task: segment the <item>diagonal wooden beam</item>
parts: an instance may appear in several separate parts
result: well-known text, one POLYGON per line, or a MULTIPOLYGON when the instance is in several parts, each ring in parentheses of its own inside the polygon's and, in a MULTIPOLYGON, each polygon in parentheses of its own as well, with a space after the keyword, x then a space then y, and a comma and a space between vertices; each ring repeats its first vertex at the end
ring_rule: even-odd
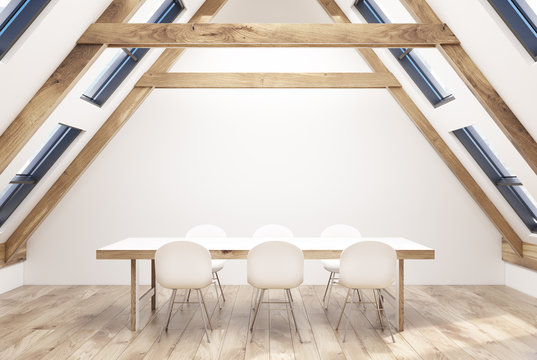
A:
MULTIPOLYGON (((16 229, 6 242, 5 256, 6 262, 11 260, 41 223, 55 207, 102 150, 150 93, 152 88, 134 88, 121 103, 62 174, 16 229)), ((191 22, 211 21, 214 16, 228 0, 206 0, 192 18, 191 22)), ((151 67, 149 71, 167 71, 183 53, 184 49, 166 49, 151 67)))
POLYGON ((397 87, 401 86, 397 79, 389 72, 379 73, 146 73, 135 86, 140 87, 169 88, 378 88, 397 87))
MULTIPOLYGON (((437 47, 443 55, 477 99, 504 133, 535 173, 537 173, 537 144, 534 139, 519 120, 503 99, 469 56, 460 44, 439 44, 437 47)), ((440 20, 425 0, 401 0, 402 4, 406 7, 414 18, 419 22, 431 24, 441 24, 440 20)))
MULTIPOLYGON (((463 165, 417 106, 408 95, 403 88, 388 88, 390 92, 416 126, 422 133, 445 163, 455 175, 488 217, 502 235, 509 243, 515 253, 519 256, 523 255, 522 241, 518 235, 492 202, 486 194, 463 165)), ((341 22, 351 22, 333 0, 318 0, 323 7, 334 21, 341 22)), ((386 67, 372 49, 358 49, 359 52, 374 70, 383 72, 388 71, 386 67)))
POLYGON ((78 44, 107 44, 111 47, 127 48, 132 47, 414 47, 433 47, 439 44, 459 44, 458 40, 448 28, 440 24, 354 24, 350 23, 334 24, 176 24, 130 24, 96 23, 91 25, 79 40, 78 44))
POLYGON ((26 260, 26 246, 21 246, 11 259, 9 261, 5 261, 5 243, 1 243, 0 246, 0 269, 7 266, 13 265, 15 264, 26 260))
MULTIPOLYGON (((107 46, 105 45, 87 45, 77 44, 7 128, 0 137, 0 174, 4 170, 32 136, 59 104, 107 46)), ((145 0, 113 0, 96 22, 101 23, 115 22, 119 23, 128 21, 145 0)))
POLYGON ((537 271, 537 244, 523 242, 523 250, 524 256, 522 257, 518 256, 513 250, 510 246, 509 243, 504 240, 502 243, 502 260, 509 263, 536 271, 537 271))

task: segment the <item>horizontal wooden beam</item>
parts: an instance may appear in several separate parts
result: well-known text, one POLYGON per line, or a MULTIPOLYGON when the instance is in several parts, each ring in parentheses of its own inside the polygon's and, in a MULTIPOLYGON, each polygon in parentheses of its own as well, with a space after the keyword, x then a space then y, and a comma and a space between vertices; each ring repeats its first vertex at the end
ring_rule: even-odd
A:
MULTIPOLYGON (((0 174, 9 164, 37 130, 45 121, 92 64, 95 59, 106 49, 106 45, 76 45, 53 73, 0 136, 0 174)), ((129 20, 132 16, 146 0, 113 0, 97 21, 102 22, 120 22, 129 20)))
POLYGON ((389 72, 383 73, 147 73, 137 82, 136 87, 173 88, 378 88, 397 87, 401 86, 397 79, 389 72))
MULTIPOLYGON (((537 143, 532 136, 505 102, 460 44, 439 44, 438 48, 443 55, 467 86, 498 126, 504 133, 535 173, 537 173, 537 143)), ((440 20, 425 0, 402 0, 403 4, 418 22, 427 23, 440 23, 440 20)))
POLYGON ((439 44, 458 44, 459 42, 450 29, 440 24, 278 24, 177 24, 93 23, 79 39, 78 44, 106 44, 111 47, 127 48, 132 47, 413 47, 433 47, 439 44))
POLYGON ((1 268, 15 264, 26 260, 26 247, 25 245, 20 247, 10 259, 8 261, 6 254, 6 243, 1 243, 0 246, 0 268, 1 268))
POLYGON ((537 271, 537 245, 529 243, 523 242, 523 257, 518 256, 513 250, 509 244, 504 240, 502 243, 502 260, 509 263, 527 268, 533 270, 537 271))

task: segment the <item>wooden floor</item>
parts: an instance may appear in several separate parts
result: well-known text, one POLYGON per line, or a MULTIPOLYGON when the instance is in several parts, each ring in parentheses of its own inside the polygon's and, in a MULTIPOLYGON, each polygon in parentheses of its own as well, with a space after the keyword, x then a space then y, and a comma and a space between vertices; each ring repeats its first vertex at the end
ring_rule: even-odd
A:
MULTIPOLYGON (((499 360, 537 359, 537 300, 502 286, 407 286, 406 330, 396 335, 396 344, 392 343, 388 331, 381 332, 375 310, 354 311, 346 343, 342 342, 343 331, 334 331, 344 293, 343 289, 335 290, 328 312, 323 311, 320 300, 323 292, 323 287, 304 286, 293 292, 295 305, 298 310, 298 326, 306 341, 302 345, 290 325, 286 311, 280 304, 265 305, 261 312, 253 342, 248 341, 249 306, 253 290, 247 286, 225 286, 226 303, 222 310, 215 310, 212 316, 213 329, 210 344, 205 340, 202 320, 196 305, 190 303, 181 310, 176 306, 169 330, 163 337, 160 343, 156 343, 164 313, 168 292, 163 289, 159 295, 159 312, 152 314, 148 308, 143 309, 142 321, 147 324, 137 333, 129 331, 129 288, 125 286, 24 286, 0 296, 0 359, 108 359, 362 359, 476 359, 499 360)), ((283 300, 283 292, 270 291, 270 300, 283 300)), ((206 292, 212 310, 215 303, 214 288, 206 292)))

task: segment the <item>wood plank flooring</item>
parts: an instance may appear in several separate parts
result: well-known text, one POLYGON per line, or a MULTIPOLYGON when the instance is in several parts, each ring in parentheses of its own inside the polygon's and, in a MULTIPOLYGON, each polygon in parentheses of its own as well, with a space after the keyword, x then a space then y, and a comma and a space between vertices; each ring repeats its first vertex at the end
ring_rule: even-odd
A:
MULTIPOLYGON (((334 331, 346 291, 335 286, 328 311, 324 310, 321 303, 324 288, 320 286, 303 286, 292 291, 299 330, 305 341, 301 343, 284 306, 277 304, 265 304, 260 311, 253 340, 251 342, 248 327, 253 290, 248 286, 225 286, 226 303, 222 310, 215 309, 216 297, 212 287, 205 292, 214 331, 210 332, 211 342, 206 341, 201 314, 194 302, 181 308, 176 303, 168 332, 164 334, 159 344, 157 340, 170 291, 159 289, 158 311, 152 314, 148 305, 142 309, 143 329, 135 333, 129 330, 129 288, 125 286, 23 286, 0 296, 0 360, 37 359, 130 359, 342 359, 438 359, 453 360, 470 359, 505 360, 537 359, 537 299, 503 286, 407 286, 406 330, 395 335, 397 343, 392 343, 388 330, 381 331, 376 311, 371 308, 361 311, 361 307, 355 307, 348 329, 347 341, 343 342, 344 330, 334 331)), ((269 291, 266 299, 279 302, 285 298, 282 291, 269 291)), ((387 295, 389 315, 394 316, 393 300, 387 295)), ((177 301, 182 301, 184 294, 178 292, 177 301)), ((371 300, 372 294, 366 292, 365 297, 371 300)))

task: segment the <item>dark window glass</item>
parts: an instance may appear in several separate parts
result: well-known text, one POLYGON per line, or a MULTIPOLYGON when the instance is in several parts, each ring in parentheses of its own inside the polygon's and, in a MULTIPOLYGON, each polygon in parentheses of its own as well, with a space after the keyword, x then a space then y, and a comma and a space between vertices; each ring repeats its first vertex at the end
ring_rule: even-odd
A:
MULTIPOLYGON (((130 73, 150 49, 144 48, 129 48, 120 50, 111 62, 92 84, 83 94, 81 98, 101 107, 130 73)), ((184 8, 181 2, 176 0, 166 0, 150 19, 148 23, 170 23, 174 21, 184 8)))
POLYGON ((82 130, 60 124, 36 156, 30 161, 21 174, 16 174, 9 184, 0 195, 0 226, 2 226, 9 217, 22 202, 35 186, 45 175, 48 171, 79 134, 82 130))
MULTIPOLYGON (((434 107, 440 106, 454 99, 454 96, 443 87, 434 76, 421 55, 416 51, 412 49, 398 48, 393 48, 389 51, 396 57, 403 68, 413 80, 421 91, 434 107)), ((376 4, 373 0, 357 0, 354 5, 368 23, 390 23, 388 18, 376 4)))
POLYGON ((537 20, 536 9, 526 0, 489 0, 490 3, 530 54, 536 62, 537 60, 537 20))
POLYGON ((5 1, 0 0, 0 59, 2 59, 9 50, 40 13, 49 2, 51 0, 17 0, 5 1))
POLYGON ((453 132, 466 149, 493 183, 532 233, 537 233, 537 209, 534 200, 516 176, 511 174, 502 163, 494 152, 484 139, 473 126, 469 126, 453 131, 453 132))

